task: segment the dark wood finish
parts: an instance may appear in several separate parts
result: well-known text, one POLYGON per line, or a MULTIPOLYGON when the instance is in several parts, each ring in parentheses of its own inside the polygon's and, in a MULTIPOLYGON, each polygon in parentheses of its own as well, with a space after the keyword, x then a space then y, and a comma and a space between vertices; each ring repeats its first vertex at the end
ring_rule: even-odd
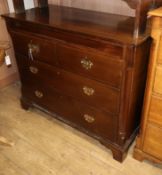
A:
MULTIPOLYGON (((32 61, 32 63, 26 64, 26 67, 21 68, 21 66, 19 66, 21 70, 21 75, 24 82, 24 83, 29 84, 33 84, 36 80, 38 84, 42 81, 50 87, 57 90, 66 95, 72 96, 73 97, 88 104, 108 112, 115 113, 115 114, 119 112, 119 90, 113 88, 106 85, 84 77, 68 72, 62 70, 54 67, 52 66, 45 65, 38 62, 32 61), (83 87, 92 88, 94 91, 92 95, 87 95, 84 91, 83 87), (34 67, 39 70, 37 74, 35 74, 31 73, 29 68, 30 66, 34 67), (51 77, 52 74, 52 79, 51 77)), ((26 59, 22 57, 19 58, 17 55, 17 59, 20 59, 19 63, 22 64, 21 61, 26 59)))
POLYGON ((108 54, 106 56, 101 54, 103 53, 101 52, 96 52, 93 50, 89 51, 89 52, 80 48, 68 47, 65 45, 60 45, 58 48, 58 60, 60 67, 66 70, 86 76, 102 82, 107 83, 114 86, 118 88, 121 86, 121 82, 124 66, 124 62, 121 58, 122 49, 121 47, 117 47, 110 45, 110 46, 109 50, 107 45, 108 54), (89 67, 85 65, 87 63, 91 64, 93 65, 89 67), (114 73, 114 69, 115 67, 116 71, 114 73), (118 52, 115 51, 119 48, 118 52))
MULTIPOLYGON (((92 43, 92 38, 94 36, 94 41, 97 40, 102 39, 106 41, 114 41, 117 43, 134 44, 134 39, 133 35, 134 31, 134 25, 135 19, 134 17, 130 17, 112 14, 107 13, 97 12, 72 8, 49 5, 49 7, 42 9, 37 8, 28 10, 23 14, 9 14, 8 19, 10 19, 8 25, 9 26, 18 30, 20 29, 24 30, 28 29, 28 31, 33 32, 39 34, 44 34, 53 37, 73 43, 77 43, 89 45, 91 48, 93 43, 94 47, 102 48, 102 51, 106 51, 107 48, 103 48, 103 41, 101 44, 96 42, 92 43), (66 31, 72 32, 67 36, 66 31), (25 19, 30 19, 27 23, 25 19), (79 24, 75 21, 80 21, 80 26, 79 24)), ((139 37, 137 43, 141 43, 141 39, 139 37)))
POLYGON ((115 132, 117 131, 113 128, 115 128, 115 124, 116 116, 111 115, 108 113, 101 111, 90 106, 80 102, 69 96, 63 95, 51 88, 46 88, 43 84, 39 83, 35 83, 32 87, 28 84, 28 86, 23 86, 22 91, 23 95, 29 99, 35 104, 39 105, 41 107, 46 108, 46 110, 57 113, 57 115, 59 115, 61 120, 65 120, 70 123, 72 123, 76 127, 81 128, 92 135, 93 134, 97 137, 101 137, 101 138, 114 140, 115 132), (43 94, 43 98, 39 98, 35 96, 35 91, 39 89, 43 94), (94 118, 94 122, 87 122, 84 117, 84 115, 88 115, 94 118))
POLYGON ((15 8, 15 13, 21 13, 25 11, 24 1, 22 0, 13 0, 14 10, 15 8))
POLYGON ((38 2, 38 7, 40 7, 40 8, 48 6, 48 0, 36 0, 38 1, 37 4, 38 2))
POLYGON ((76 9, 75 8, 61 7, 50 5, 49 8, 37 8, 27 11, 23 14, 13 14, 5 15, 7 26, 13 40, 19 70, 22 84, 22 95, 21 102, 23 107, 28 108, 29 106, 38 108, 83 131, 99 140, 104 145, 112 150, 114 158, 119 161, 123 160, 129 147, 135 136, 139 126, 139 121, 144 89, 150 42, 150 37, 145 35, 134 41, 133 35, 134 31, 134 18, 130 18, 123 16, 76 9), (32 42, 38 47, 29 47, 32 42))
MULTIPOLYGON (((151 9, 156 8, 162 5, 162 0, 143 0, 139 1, 135 0, 122 0, 125 1, 128 5, 129 7, 136 10, 136 17, 134 19, 133 23, 132 28, 133 26, 133 31, 135 31, 132 35, 135 40, 137 39, 139 35, 144 33, 146 28, 147 16, 147 12, 151 9)), ((13 0, 15 11, 17 13, 25 12, 24 11, 24 2, 21 0, 13 0)), ((47 7, 48 5, 48 0, 35 0, 34 2, 36 6, 38 6, 40 8, 47 7)), ((73 18, 75 18, 75 16, 73 13, 73 18)), ((125 24, 124 26, 128 25, 129 24, 125 24)))
POLYGON ((138 35, 145 32, 147 20, 146 21, 147 17, 147 13, 150 9, 154 7, 153 4, 153 0, 142 0, 140 4, 138 6, 137 4, 136 16, 137 16, 135 24, 135 31, 136 31, 135 35, 139 36, 138 35))
POLYGON ((128 5, 129 7, 136 10, 136 15, 134 16, 136 16, 134 28, 134 39, 136 40, 138 38, 140 34, 144 34, 146 29, 147 23, 147 14, 150 9, 153 9, 158 7, 162 5, 162 0, 140 0, 142 1, 134 0, 122 0, 125 1, 128 5))
POLYGON ((162 1, 160 0, 152 0, 154 1, 154 5, 156 8, 161 6, 162 5, 162 1))
POLYGON ((40 38, 33 36, 27 35, 14 32, 12 34, 12 39, 15 44, 15 50, 24 55, 28 56, 29 54, 29 49, 30 45, 34 47, 36 47, 36 49, 34 50, 32 55, 34 60, 36 60, 47 63, 53 65, 57 65, 56 52, 56 45, 54 41, 50 41, 50 39, 46 39, 39 37, 40 38))

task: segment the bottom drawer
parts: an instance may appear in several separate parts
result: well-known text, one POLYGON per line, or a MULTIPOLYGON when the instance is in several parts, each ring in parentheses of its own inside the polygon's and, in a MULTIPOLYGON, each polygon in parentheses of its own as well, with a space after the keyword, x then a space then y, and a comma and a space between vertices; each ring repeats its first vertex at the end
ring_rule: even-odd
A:
POLYGON ((162 128, 157 127, 153 125, 149 124, 147 127, 146 132, 144 144, 144 152, 145 152, 157 158, 162 159, 162 128))
POLYGON ((113 142, 115 139, 116 126, 115 125, 116 116, 112 116, 106 112, 100 111, 94 108, 84 104, 67 96, 64 96, 52 89, 45 88, 42 86, 35 84, 37 85, 32 85, 32 87, 22 86, 22 92, 23 96, 31 101, 36 104, 51 112, 53 112, 61 116, 62 120, 64 120, 68 123, 72 123, 72 125, 78 128, 84 129, 84 131, 88 132, 96 136, 101 138, 110 140, 113 142))

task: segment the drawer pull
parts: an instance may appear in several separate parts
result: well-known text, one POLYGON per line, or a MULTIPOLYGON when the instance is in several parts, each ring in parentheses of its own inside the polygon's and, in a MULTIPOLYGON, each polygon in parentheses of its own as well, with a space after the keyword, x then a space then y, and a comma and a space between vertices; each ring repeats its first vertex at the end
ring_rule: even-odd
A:
POLYGON ((91 88, 84 86, 83 89, 84 94, 86 94, 88 96, 92 96, 94 94, 95 90, 91 88))
POLYGON ((42 98, 43 97, 43 93, 40 91, 36 90, 35 92, 35 96, 39 98, 42 98))
POLYGON ((85 114, 84 117, 85 121, 89 123, 93 123, 95 120, 95 118, 87 114, 85 114))
POLYGON ((91 69, 93 65, 93 63, 89 60, 88 59, 86 56, 85 58, 81 60, 82 67, 86 69, 87 70, 91 69))
POLYGON ((29 58, 32 60, 34 60, 33 55, 33 53, 39 53, 39 46, 32 43, 32 40, 31 43, 28 44, 28 50, 29 58))
POLYGON ((36 74, 38 73, 38 68, 30 66, 29 68, 31 73, 36 74))

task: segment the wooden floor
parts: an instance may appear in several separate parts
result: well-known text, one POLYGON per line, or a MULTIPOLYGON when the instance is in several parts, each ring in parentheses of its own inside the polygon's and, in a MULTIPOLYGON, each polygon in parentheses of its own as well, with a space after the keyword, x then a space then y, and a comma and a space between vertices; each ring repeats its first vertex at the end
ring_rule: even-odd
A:
POLYGON ((140 163, 132 158, 132 147, 128 156, 122 165, 121 164, 112 159, 111 152, 95 140, 66 125, 35 109, 28 111, 22 110, 19 103, 20 91, 19 85, 15 84, 0 91, 0 134, 15 142, 14 147, 8 147, 0 146, 0 175, 162 175, 162 167, 145 161, 146 162, 140 163))

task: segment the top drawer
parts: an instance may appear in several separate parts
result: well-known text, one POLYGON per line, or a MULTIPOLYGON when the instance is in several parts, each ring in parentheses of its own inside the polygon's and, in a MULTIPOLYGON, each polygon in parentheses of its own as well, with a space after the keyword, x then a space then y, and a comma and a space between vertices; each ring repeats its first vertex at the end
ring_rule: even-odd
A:
POLYGON ((70 71, 87 76, 94 79, 107 83, 115 87, 120 87, 121 83, 123 70, 124 64, 122 59, 120 59, 121 55, 115 55, 115 52, 109 54, 113 56, 108 56, 102 55, 98 52, 94 53, 95 52, 92 53, 89 51, 73 47, 71 47, 63 45, 59 45, 57 49, 58 59, 60 66, 66 70, 70 71))
POLYGON ((56 49, 56 45, 54 42, 43 38, 43 39, 35 37, 36 36, 32 36, 25 34, 19 34, 15 32, 11 32, 12 39, 14 44, 15 51, 24 55, 28 56, 30 60, 31 59, 41 61, 49 64, 56 65, 57 65, 56 49))

